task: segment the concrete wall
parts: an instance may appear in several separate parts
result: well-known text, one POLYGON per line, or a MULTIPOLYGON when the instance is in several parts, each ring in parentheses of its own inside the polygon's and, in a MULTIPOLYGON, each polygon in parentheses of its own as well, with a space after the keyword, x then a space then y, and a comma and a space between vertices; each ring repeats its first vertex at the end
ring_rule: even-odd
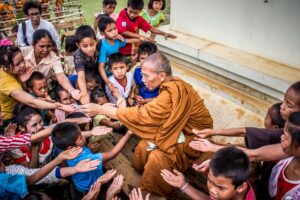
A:
POLYGON ((262 0, 173 0, 171 4, 171 29, 203 38, 257 55, 300 69, 300 0, 270 0, 266 3, 262 0))

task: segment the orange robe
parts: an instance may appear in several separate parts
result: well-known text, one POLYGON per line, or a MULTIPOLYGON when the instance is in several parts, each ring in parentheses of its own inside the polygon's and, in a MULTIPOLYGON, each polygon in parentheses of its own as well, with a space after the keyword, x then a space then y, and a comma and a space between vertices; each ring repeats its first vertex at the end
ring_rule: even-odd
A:
POLYGON ((191 165, 192 161, 200 156, 200 153, 190 148, 188 144, 195 137, 191 130, 194 128, 200 129, 212 128, 213 121, 208 110, 204 104, 204 102, 190 84, 187 83, 178 78, 174 78, 173 80, 162 84, 157 98, 141 107, 119 108, 117 111, 117 117, 126 127, 143 139, 136 148, 132 160, 133 167, 141 173, 143 173, 141 181, 142 189, 168 198, 172 196, 173 188, 162 179, 160 173, 161 169, 169 169, 167 170, 177 169, 183 172, 191 165), (148 144, 147 140, 157 145, 156 149, 151 151, 147 151, 148 144), (181 131, 185 136, 185 142, 178 144, 177 142, 181 131))

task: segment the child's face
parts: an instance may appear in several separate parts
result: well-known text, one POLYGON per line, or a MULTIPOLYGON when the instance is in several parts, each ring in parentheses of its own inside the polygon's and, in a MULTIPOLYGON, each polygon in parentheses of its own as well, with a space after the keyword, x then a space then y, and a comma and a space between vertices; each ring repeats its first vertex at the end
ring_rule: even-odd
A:
POLYGON ((104 96, 102 97, 97 97, 96 99, 96 103, 100 105, 102 105, 106 103, 108 103, 108 101, 106 97, 104 96))
POLYGON ((112 24, 108 24, 105 29, 104 33, 104 37, 107 39, 111 39, 112 40, 117 39, 118 33, 118 31, 115 23, 110 23, 112 24))
POLYGON ((75 102, 74 100, 68 92, 64 91, 60 91, 59 94, 59 99, 60 103, 65 105, 69 105, 75 102))
POLYGON ((96 49, 97 42, 94 38, 86 37, 87 38, 83 38, 79 43, 77 43, 78 48, 80 48, 82 52, 86 54, 88 56, 93 57, 95 53, 96 49))
POLYGON ((103 5, 103 12, 108 15, 112 14, 114 11, 116 7, 116 5, 115 4, 111 4, 109 5, 103 5))
POLYGON ((240 191, 239 187, 235 188, 235 187, 232 183, 232 179, 224 177, 225 176, 214 176, 211 169, 209 171, 207 185, 209 191, 210 197, 214 200, 227 200, 231 199, 238 194, 238 193, 244 191, 242 190, 240 191))
POLYGON ((132 7, 128 7, 127 9, 127 13, 130 20, 134 20, 137 16, 138 17, 141 11, 141 10, 130 8, 132 7))
POLYGON ((272 108, 269 108, 269 109, 264 120, 264 127, 267 129, 277 129, 278 127, 278 125, 276 125, 272 124, 271 114, 272 112, 272 108))
POLYGON ((28 90, 33 93, 34 94, 36 95, 34 96, 45 98, 48 94, 48 89, 46 81, 46 79, 41 79, 43 80, 34 80, 33 83, 33 88, 28 90))
POLYGON ((127 63, 114 63, 111 67, 111 71, 116 79, 121 80, 122 80, 126 77, 126 73, 128 68, 126 64, 127 63))
POLYGON ((154 1, 152 6, 155 11, 157 11, 161 10, 162 6, 163 6, 163 2, 161 1, 154 1))
POLYGON ((291 114, 295 112, 299 112, 300 110, 300 106, 299 104, 300 100, 300 96, 296 94, 296 93, 293 88, 289 88, 286 93, 285 96, 283 103, 281 105, 280 109, 280 113, 283 119, 286 120, 287 120, 290 115, 291 114))
POLYGON ((142 66, 142 64, 143 64, 145 60, 149 55, 148 53, 142 53, 140 54, 139 55, 139 60, 142 66))
POLYGON ((81 147, 85 146, 86 142, 86 139, 81 133, 77 139, 76 139, 75 143, 77 147, 81 147))
POLYGON ((285 125, 284 129, 284 133, 281 137, 281 145, 283 152, 284 152, 289 155, 293 154, 292 153, 291 149, 292 151, 291 147, 290 149, 292 142, 292 138, 289 132, 288 133, 288 129, 287 127, 289 122, 286 122, 285 125))
POLYGON ((42 119, 40 115, 38 114, 34 114, 29 120, 26 125, 25 130, 26 131, 29 133, 33 134, 38 132, 44 129, 44 124, 42 119))
POLYGON ((92 81, 88 81, 86 82, 86 86, 88 91, 91 91, 97 87, 99 87, 99 84, 94 80, 92 81))
POLYGON ((23 57, 21 53, 22 52, 16 52, 12 60, 13 61, 13 65, 12 74, 14 75, 18 75, 21 71, 25 69, 25 62, 23 57))

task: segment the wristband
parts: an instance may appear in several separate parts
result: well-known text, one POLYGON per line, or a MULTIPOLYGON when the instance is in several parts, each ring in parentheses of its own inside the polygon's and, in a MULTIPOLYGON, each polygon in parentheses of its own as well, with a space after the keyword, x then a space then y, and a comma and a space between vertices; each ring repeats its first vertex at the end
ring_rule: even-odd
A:
POLYGON ((188 187, 189 183, 187 182, 180 190, 181 192, 185 192, 183 191, 188 187))

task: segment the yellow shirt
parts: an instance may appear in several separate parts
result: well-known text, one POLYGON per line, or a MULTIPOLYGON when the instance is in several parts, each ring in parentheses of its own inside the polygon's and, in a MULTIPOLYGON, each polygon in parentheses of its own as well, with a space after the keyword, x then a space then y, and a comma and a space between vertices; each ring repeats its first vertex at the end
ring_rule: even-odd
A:
POLYGON ((9 96, 11 92, 15 90, 22 89, 21 85, 19 83, 15 77, 0 69, 0 100, 1 110, 4 115, 4 118, 5 120, 10 119, 13 117, 12 112, 17 102, 15 99, 9 96))

